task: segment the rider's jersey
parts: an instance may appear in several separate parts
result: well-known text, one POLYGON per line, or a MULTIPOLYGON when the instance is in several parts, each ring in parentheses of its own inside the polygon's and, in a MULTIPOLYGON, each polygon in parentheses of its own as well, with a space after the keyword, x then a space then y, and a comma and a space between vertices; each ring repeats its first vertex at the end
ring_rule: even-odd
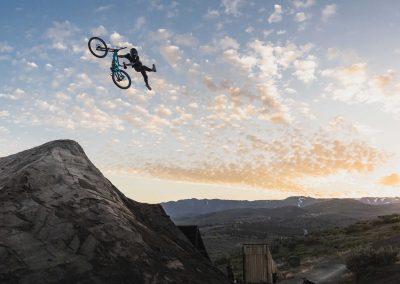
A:
POLYGON ((140 72, 141 70, 142 63, 139 58, 139 56, 133 57, 132 57, 130 53, 128 53, 123 56, 123 57, 129 60, 132 65, 132 66, 136 71, 140 72))
POLYGON ((130 53, 128 53, 123 56, 123 57, 128 59, 132 64, 136 65, 137 63, 141 64, 139 57, 140 56, 132 57, 130 53))

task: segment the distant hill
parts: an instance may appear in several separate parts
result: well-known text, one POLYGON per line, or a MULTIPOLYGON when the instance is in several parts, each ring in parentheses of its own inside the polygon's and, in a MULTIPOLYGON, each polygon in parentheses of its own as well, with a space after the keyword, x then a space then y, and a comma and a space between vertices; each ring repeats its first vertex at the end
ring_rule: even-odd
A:
POLYGON ((259 208, 277 208, 291 206, 302 207, 326 200, 327 199, 316 199, 311 197, 299 196, 295 196, 280 200, 258 200, 254 201, 242 200, 232 200, 210 199, 189 199, 160 203, 164 209, 172 218, 193 216, 194 215, 205 214, 214 212, 225 211, 223 210, 250 208, 254 209, 259 208))
POLYGON ((255 209, 266 208, 270 209, 291 206, 302 208, 310 205, 332 200, 336 202, 340 202, 340 200, 344 202, 358 201, 361 203, 371 205, 381 205, 400 204, 400 197, 365 197, 357 199, 330 199, 329 198, 319 199, 303 196, 295 196, 280 200, 258 200, 254 201, 242 200, 232 200, 210 199, 189 199, 160 203, 168 215, 170 215, 173 219, 217 212, 234 209, 255 209))
POLYGON ((287 206, 275 208, 246 208, 232 209, 204 214, 196 215, 192 215, 188 217, 175 217, 174 222, 179 225, 197 225, 199 226, 210 255, 214 260, 219 258, 221 254, 232 253, 240 244, 248 242, 268 243, 277 238, 288 238, 296 236, 302 236, 313 232, 340 227, 348 226, 357 222, 372 219, 378 216, 400 213, 400 204, 369 205, 353 199, 332 199, 311 203, 310 205, 302 207, 296 206, 287 206))

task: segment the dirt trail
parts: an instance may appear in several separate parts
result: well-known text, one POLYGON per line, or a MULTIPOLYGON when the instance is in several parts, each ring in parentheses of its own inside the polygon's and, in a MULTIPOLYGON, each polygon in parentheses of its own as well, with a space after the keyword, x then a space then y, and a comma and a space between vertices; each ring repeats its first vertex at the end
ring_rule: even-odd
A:
POLYGON ((325 260, 318 259, 311 262, 305 266, 300 270, 294 273, 293 278, 278 282, 284 284, 298 284, 302 283, 302 278, 305 277, 311 281, 319 284, 338 283, 339 279, 348 271, 346 267, 340 259, 323 259, 325 260))

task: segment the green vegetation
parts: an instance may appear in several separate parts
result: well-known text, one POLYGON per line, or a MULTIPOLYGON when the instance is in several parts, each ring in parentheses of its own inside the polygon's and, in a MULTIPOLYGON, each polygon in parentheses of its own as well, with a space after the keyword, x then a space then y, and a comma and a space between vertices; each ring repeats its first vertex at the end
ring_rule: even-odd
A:
POLYGON ((375 269, 376 267, 385 266, 393 264, 397 261, 397 256, 399 252, 399 248, 387 247, 383 247, 376 249, 369 247, 356 250, 352 251, 346 260, 346 266, 359 278, 371 269, 375 269))
MULTIPOLYGON (((348 226, 312 232, 305 236, 283 237, 277 238, 269 241, 271 253, 274 259, 280 267, 281 271, 289 271, 295 267, 306 261, 322 257, 339 257, 344 260, 347 256, 349 263, 357 262, 357 258, 362 258, 365 253, 367 254, 366 261, 367 264, 380 263, 393 263, 393 255, 397 255, 396 242, 394 240, 398 240, 397 245, 400 245, 400 215, 393 215, 381 216, 373 220, 358 222, 348 226), (371 249, 366 252, 361 249, 368 247, 384 247, 392 245, 393 240, 395 242, 391 251, 387 248, 375 250, 371 249)), ((236 275, 242 275, 242 261, 241 246, 237 245, 240 240, 239 236, 235 236, 235 240, 230 244, 237 243, 224 252, 219 249, 218 253, 211 252, 218 266, 224 273, 227 261, 228 259, 232 264, 236 275)), ((221 241, 227 242, 228 236, 221 236, 221 241)), ((250 242, 247 238, 243 238, 242 243, 250 242)), ((352 265, 353 269, 358 270, 355 265, 352 265)), ((265 234, 264 240, 268 239, 265 234)), ((206 237, 206 246, 208 237, 206 237)))

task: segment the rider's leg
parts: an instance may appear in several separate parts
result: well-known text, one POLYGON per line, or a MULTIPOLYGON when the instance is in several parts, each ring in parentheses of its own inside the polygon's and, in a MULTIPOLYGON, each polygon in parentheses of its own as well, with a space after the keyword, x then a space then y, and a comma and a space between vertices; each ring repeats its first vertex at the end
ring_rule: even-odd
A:
POLYGON ((145 70, 144 69, 143 71, 144 67, 141 72, 142 75, 146 84, 146 86, 150 91, 151 89, 151 88, 148 83, 148 77, 145 70))
POLYGON ((148 72, 153 72, 153 69, 150 68, 144 65, 143 64, 141 69, 148 72))

